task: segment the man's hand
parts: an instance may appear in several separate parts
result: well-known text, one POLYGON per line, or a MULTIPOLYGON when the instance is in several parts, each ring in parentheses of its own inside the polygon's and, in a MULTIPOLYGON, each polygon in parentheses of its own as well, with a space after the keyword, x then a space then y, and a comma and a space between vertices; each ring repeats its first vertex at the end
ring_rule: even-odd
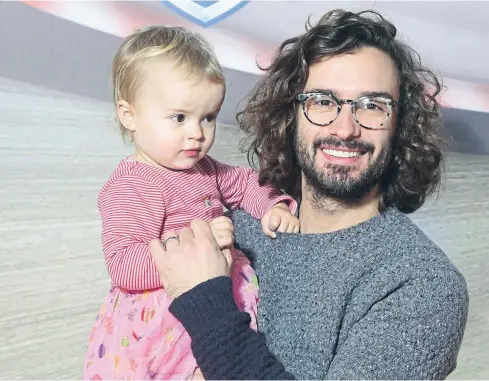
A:
POLYGON ((234 227, 231 219, 225 216, 217 217, 210 221, 209 225, 214 236, 221 250, 224 249, 230 249, 234 242, 234 227))
POLYGON ((293 215, 290 211, 288 207, 285 203, 278 203, 271 208, 263 217, 261 221, 263 231, 266 235, 276 239, 276 235, 275 231, 290 233, 298 233, 300 230, 300 226, 299 219, 293 215))
POLYGON ((173 231, 165 234, 162 241, 155 239, 150 242, 149 249, 159 273, 162 284, 169 297, 173 299, 190 290, 201 283, 219 276, 230 276, 230 270, 232 262, 231 252, 229 250, 221 251, 215 239, 208 223, 202 220, 193 220, 188 228, 183 228, 180 232, 179 236, 173 231))

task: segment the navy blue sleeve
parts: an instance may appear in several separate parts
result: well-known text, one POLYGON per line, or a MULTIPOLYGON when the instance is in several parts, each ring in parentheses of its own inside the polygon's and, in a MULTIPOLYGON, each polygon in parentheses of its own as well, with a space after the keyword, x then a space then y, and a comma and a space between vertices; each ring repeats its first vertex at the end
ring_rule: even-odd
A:
POLYGON ((287 372, 282 364, 268 349, 263 335, 252 330, 249 326, 251 319, 248 313, 239 311, 234 301, 231 277, 217 277, 199 285, 174 300, 170 306, 170 312, 184 325, 192 340, 192 351, 203 374, 206 379, 233 379, 248 380, 271 379, 275 380, 294 379, 293 375, 287 372))

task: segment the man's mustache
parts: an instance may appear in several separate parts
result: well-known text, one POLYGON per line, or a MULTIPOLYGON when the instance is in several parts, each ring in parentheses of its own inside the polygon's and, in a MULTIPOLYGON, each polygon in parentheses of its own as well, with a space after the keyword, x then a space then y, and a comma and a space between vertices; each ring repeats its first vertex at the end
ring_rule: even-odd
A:
POLYGON ((333 148, 335 147, 340 148, 360 150, 367 152, 365 153, 370 153, 374 152, 375 148, 372 144, 358 140, 346 141, 341 140, 330 137, 328 138, 319 139, 314 142, 314 148, 315 150, 322 146, 326 145, 333 148))

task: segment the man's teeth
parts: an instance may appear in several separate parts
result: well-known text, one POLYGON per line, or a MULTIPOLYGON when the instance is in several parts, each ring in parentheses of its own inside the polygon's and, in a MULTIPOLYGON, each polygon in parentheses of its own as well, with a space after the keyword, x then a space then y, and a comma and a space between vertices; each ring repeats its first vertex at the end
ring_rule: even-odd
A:
POLYGON ((329 149, 323 149, 322 151, 326 154, 331 156, 338 157, 347 158, 356 157, 360 156, 360 152, 356 151, 345 151, 329 149))

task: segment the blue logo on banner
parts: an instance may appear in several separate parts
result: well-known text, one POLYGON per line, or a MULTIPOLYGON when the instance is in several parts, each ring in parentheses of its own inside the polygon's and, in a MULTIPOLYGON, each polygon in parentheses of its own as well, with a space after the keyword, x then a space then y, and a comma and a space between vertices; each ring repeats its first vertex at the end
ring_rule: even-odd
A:
POLYGON ((251 1, 227 0, 208 1, 176 0, 164 0, 162 3, 177 13, 191 21, 203 27, 208 27, 221 21, 235 13, 251 1))

